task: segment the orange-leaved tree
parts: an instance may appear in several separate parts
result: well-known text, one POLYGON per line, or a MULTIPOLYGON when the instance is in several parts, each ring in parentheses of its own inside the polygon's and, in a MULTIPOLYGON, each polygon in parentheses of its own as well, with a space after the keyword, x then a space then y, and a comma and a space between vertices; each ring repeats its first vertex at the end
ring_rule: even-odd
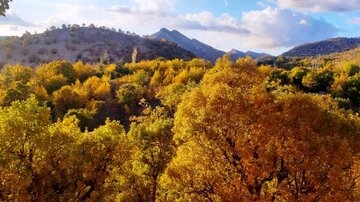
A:
POLYGON ((217 61, 216 67, 206 73, 199 89, 195 89, 184 98, 175 115, 175 140, 178 145, 176 155, 170 164, 161 180, 161 186, 165 190, 162 194, 163 200, 223 201, 285 201, 354 200, 354 176, 352 175, 353 153, 349 146, 354 135, 359 136, 359 118, 338 109, 332 98, 326 97, 316 98, 312 96, 299 93, 295 94, 288 94, 281 92, 274 94, 268 92, 262 83, 263 77, 258 71, 254 62, 250 58, 240 59, 234 64, 227 55, 217 61))

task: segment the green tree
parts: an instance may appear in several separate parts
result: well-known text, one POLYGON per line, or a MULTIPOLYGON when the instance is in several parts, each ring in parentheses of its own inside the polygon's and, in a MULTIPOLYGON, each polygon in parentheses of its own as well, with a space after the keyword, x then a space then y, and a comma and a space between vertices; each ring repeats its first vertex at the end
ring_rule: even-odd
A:
POLYGON ((11 0, 0 0, 0 15, 5 16, 5 12, 8 8, 9 10, 9 2, 13 1, 11 0))
POLYGON ((125 84, 120 87, 116 94, 117 98, 118 98, 118 102, 131 110, 132 109, 139 103, 141 98, 143 98, 144 94, 144 90, 143 89, 140 85, 133 83, 128 83, 130 84, 125 84))
POLYGON ((280 81, 280 82, 282 85, 289 84, 290 78, 289 80, 289 75, 288 71, 281 69, 275 69, 272 71, 271 72, 269 77, 270 81, 276 81, 274 82, 280 81))
POLYGON ((302 83, 303 78, 308 74, 308 70, 298 67, 296 67, 291 70, 290 69, 289 78, 291 79, 292 83, 294 83, 298 88, 303 89, 304 87, 302 83))
POLYGON ((360 105, 360 77, 358 76, 350 79, 342 86, 344 97, 350 99, 350 100, 353 105, 358 106, 360 105))
POLYGON ((154 109, 147 107, 144 111, 144 115, 135 119, 136 121, 131 124, 128 136, 134 147, 134 152, 133 157, 134 159, 132 171, 134 187, 123 195, 124 200, 131 198, 140 201, 151 201, 155 202, 158 198, 160 194, 159 182, 160 178, 174 154, 173 134, 172 130, 173 124, 173 119, 169 117, 165 109, 158 107, 154 109))

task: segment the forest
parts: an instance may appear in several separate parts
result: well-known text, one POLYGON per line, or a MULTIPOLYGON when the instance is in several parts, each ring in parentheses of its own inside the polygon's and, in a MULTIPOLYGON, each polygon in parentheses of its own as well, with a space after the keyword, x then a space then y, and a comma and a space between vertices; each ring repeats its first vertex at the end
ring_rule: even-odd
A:
MULTIPOLYGON (((215 65, 203 59, 181 60, 166 60, 162 58, 146 61, 113 64, 101 61, 97 64, 75 63, 60 60, 42 64, 34 68, 18 64, 2 66, 0 74, 0 201, 220 201, 360 201, 360 119, 359 115, 360 97, 360 57, 349 60, 322 60, 315 69, 310 59, 298 60, 295 66, 287 69, 258 64, 249 57, 241 58, 234 62, 227 54, 218 60, 215 65)), ((287 65, 286 61, 278 60, 279 64, 287 65)))

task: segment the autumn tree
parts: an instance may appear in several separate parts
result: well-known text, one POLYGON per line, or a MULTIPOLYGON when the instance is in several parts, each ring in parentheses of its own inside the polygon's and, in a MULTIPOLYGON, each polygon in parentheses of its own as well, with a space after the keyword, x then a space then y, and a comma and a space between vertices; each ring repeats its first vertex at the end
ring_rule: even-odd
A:
POLYGON ((40 147, 47 143, 42 141, 42 137, 51 123, 50 120, 50 113, 49 109, 38 105, 38 101, 33 97, 26 101, 16 101, 9 107, 0 110, 0 143, 1 141, 0 154, 1 158, 0 163, 1 176, 0 190, 2 190, 0 197, 3 200, 34 201, 38 199, 39 189, 41 188, 41 184, 39 180, 39 176, 37 172, 39 168, 37 163, 41 158, 41 151, 38 151, 40 147))
POLYGON ((140 101, 140 99, 144 97, 144 89, 139 85, 135 83, 129 83, 131 84, 126 84, 122 85, 116 93, 117 99, 118 97, 118 102, 122 105, 130 112, 135 109, 135 107, 140 101))
POLYGON ((266 91, 262 83, 262 76, 251 59, 241 59, 234 63, 226 57, 217 61, 216 67, 206 73, 199 89, 195 89, 188 95, 184 99, 175 115, 175 140, 179 146, 175 157, 171 162, 161 180, 161 185, 166 191, 162 196, 164 200, 217 201, 271 201, 278 200, 282 201, 345 200, 354 200, 353 189, 354 179, 352 175, 353 156, 348 141, 355 136, 359 136, 359 118, 351 114, 344 113, 337 108, 337 103, 328 97, 318 98, 302 94, 272 94, 266 91), (356 119, 351 124, 345 120, 356 119))
POLYGON ((101 78, 94 76, 92 77, 91 77, 84 82, 82 86, 83 90, 87 91, 88 92, 90 97, 95 100, 101 100, 110 102, 110 101, 112 98, 111 89, 110 78, 106 76, 102 76, 101 78))
POLYGON ((98 128, 92 133, 87 135, 81 144, 79 156, 82 160, 82 169, 80 177, 82 178, 83 186, 86 192, 80 199, 83 201, 85 200, 100 201, 104 201, 114 200, 119 192, 122 192, 122 185, 127 177, 125 172, 127 163, 130 159, 131 151, 132 151, 131 146, 124 129, 122 125, 115 121, 110 121, 108 120, 105 125, 98 128))
POLYGON ((55 91, 60 89, 61 87, 65 85, 69 85, 75 82, 76 81, 75 76, 75 72, 73 66, 70 62, 64 61, 55 61, 48 63, 41 66, 36 69, 36 78, 34 78, 33 83, 35 85, 40 85, 44 86, 48 93, 51 94, 55 91))
POLYGON ((62 88, 57 91, 55 91, 53 97, 53 101, 54 109, 58 118, 62 118, 67 112, 67 111, 71 109, 75 109, 84 108, 86 104, 88 96, 86 92, 80 91, 79 91, 75 88, 71 86, 63 86, 62 88))
POLYGON ((173 134, 172 130, 173 124, 173 119, 169 117, 167 112, 164 108, 158 107, 153 109, 147 105, 143 116, 135 118, 133 123, 131 124, 128 136, 134 148, 132 169, 131 178, 132 188, 126 191, 122 196, 124 200, 151 201, 155 201, 158 199, 160 192, 159 182, 160 178, 174 154, 173 134))
POLYGON ((74 71, 76 79, 78 79, 82 82, 83 82, 89 78, 96 75, 96 70, 95 68, 88 64, 84 64, 84 63, 80 61, 76 63, 73 66, 74 71))
POLYGON ((32 68, 19 65, 6 65, 1 69, 0 74, 0 86, 2 93, 0 93, 0 101, 1 105, 8 106, 14 101, 19 100, 23 100, 29 97, 30 92, 34 92, 34 86, 31 85, 30 82, 34 75, 32 68))
POLYGON ((11 85, 12 83, 19 82, 23 84, 27 84, 34 75, 34 73, 31 67, 28 67, 20 65, 5 65, 0 71, 0 84, 1 88, 5 88, 11 85))

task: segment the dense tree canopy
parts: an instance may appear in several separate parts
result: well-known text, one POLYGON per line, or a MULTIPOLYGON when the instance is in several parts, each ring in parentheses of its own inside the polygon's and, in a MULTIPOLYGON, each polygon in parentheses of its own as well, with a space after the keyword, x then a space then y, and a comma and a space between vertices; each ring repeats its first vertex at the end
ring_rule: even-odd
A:
POLYGON ((169 61, 161 59, 127 64, 104 64, 94 65, 78 62, 74 64, 64 61, 55 61, 33 68, 20 65, 6 65, 0 69, 0 201, 355 201, 360 200, 360 166, 359 154, 360 150, 359 83, 359 64, 353 61, 335 64, 326 64, 315 70, 302 65, 289 70, 257 65, 251 58, 243 58, 233 62, 227 55, 218 60, 215 66, 200 58, 186 61, 176 59, 169 61))
POLYGON ((255 66, 251 61, 241 60, 233 64, 223 58, 213 70, 206 74, 199 89, 195 90, 184 98, 185 102, 181 103, 175 117, 175 139, 179 145, 176 156, 170 164, 163 178, 165 189, 170 191, 166 192, 164 196, 169 201, 178 200, 201 201, 298 201, 316 201, 320 200, 327 201, 337 198, 343 200, 354 200, 353 189, 355 178, 351 176, 352 170, 353 156, 347 140, 359 135, 359 119, 352 123, 342 117, 353 117, 353 115, 335 110, 328 112, 327 104, 332 105, 332 101, 327 98, 321 98, 322 102, 327 102, 325 110, 323 105, 317 98, 301 94, 287 95, 275 95, 267 93, 261 86, 261 76, 257 71, 255 66), (191 166, 195 166, 197 170, 187 169, 191 166))

